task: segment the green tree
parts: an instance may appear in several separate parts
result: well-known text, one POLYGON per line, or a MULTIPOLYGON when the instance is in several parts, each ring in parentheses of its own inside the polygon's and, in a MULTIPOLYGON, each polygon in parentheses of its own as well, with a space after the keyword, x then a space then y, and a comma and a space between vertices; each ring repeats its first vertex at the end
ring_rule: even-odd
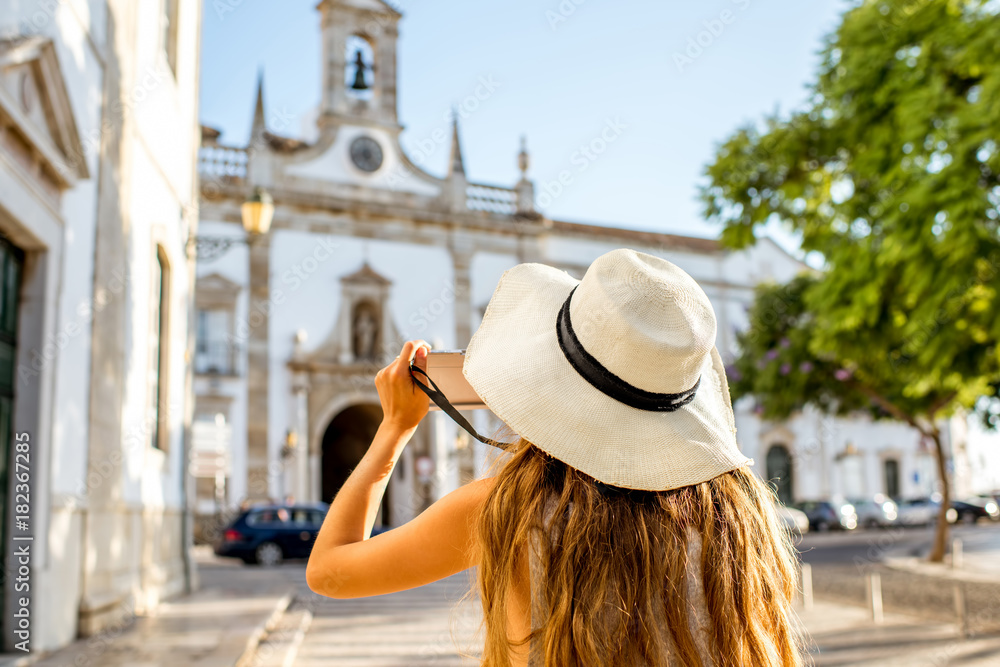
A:
MULTIPOLYGON (((761 317, 736 366, 745 376, 734 383, 736 394, 753 394, 766 415, 784 417, 808 401, 828 410, 868 409, 910 424, 934 444, 944 499, 930 560, 942 561, 947 541, 945 514, 951 498, 939 422, 957 410, 972 410, 980 397, 995 395, 999 378, 1000 316, 997 289, 1000 266, 1000 24, 996 3, 983 0, 864 0, 845 13, 838 29, 826 40, 818 75, 806 109, 738 130, 719 147, 702 192, 707 217, 723 224, 722 241, 734 249, 753 244, 761 225, 775 221, 793 230, 823 271, 788 288, 785 298, 799 299, 801 308, 785 330, 766 328, 777 319, 761 317), (757 355, 785 337, 801 356, 782 363, 813 364, 809 377, 780 376, 782 366, 756 369, 757 355)), ((762 292, 757 309, 774 307, 775 292, 762 292)))

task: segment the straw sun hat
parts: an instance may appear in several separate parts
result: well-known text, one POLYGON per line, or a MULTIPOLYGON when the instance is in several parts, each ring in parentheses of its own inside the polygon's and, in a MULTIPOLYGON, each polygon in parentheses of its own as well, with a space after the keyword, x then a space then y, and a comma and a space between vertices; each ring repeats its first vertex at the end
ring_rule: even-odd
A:
POLYGON ((543 263, 520 264, 505 272, 466 351, 463 374, 488 407, 514 431, 550 455, 608 485, 642 490, 668 490, 699 483, 753 462, 738 450, 733 414, 723 364, 715 347, 716 319, 706 294, 688 274, 664 259, 627 249, 616 249, 597 258, 580 281, 543 263))

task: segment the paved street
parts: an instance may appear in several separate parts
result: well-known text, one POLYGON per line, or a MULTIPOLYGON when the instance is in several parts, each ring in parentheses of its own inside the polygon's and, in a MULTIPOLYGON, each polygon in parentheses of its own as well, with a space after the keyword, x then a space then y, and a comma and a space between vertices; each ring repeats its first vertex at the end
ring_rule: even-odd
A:
POLYGON ((815 594, 819 598, 860 606, 867 603, 867 576, 872 573, 879 573, 884 607, 887 611, 918 614, 923 618, 943 623, 954 623, 957 615, 955 596, 957 587, 964 599, 968 625, 972 631, 980 633, 1000 633, 1000 558, 1000 524, 954 527, 952 537, 963 540, 965 567, 955 571, 946 565, 930 565, 924 560, 933 536, 933 528, 900 529, 814 534, 807 535, 798 544, 803 561, 811 564, 815 594))
MULTIPOLYGON (((475 637, 480 618, 478 603, 473 600, 460 601, 469 587, 470 573, 466 572, 421 588, 389 595, 351 600, 333 600, 316 595, 307 588, 303 561, 289 562, 274 568, 247 566, 236 560, 216 558, 203 549, 199 551, 199 564, 202 580, 206 585, 219 580, 228 588, 243 585, 251 589, 268 580, 271 586, 288 587, 295 591, 296 600, 289 609, 290 614, 309 614, 312 618, 301 644, 291 648, 286 632, 277 631, 279 647, 273 653, 284 653, 286 649, 295 650, 295 667, 379 667, 419 665, 452 666, 478 664, 481 640, 475 637), (460 646, 470 655, 464 659, 459 654, 460 646)), ((247 663, 246 667, 266 667, 283 663, 267 649, 269 643, 266 639, 262 645, 264 655, 247 663)))
POLYGON ((477 665, 482 641, 476 635, 481 616, 477 601, 469 600, 457 606, 468 587, 469 573, 463 573, 432 585, 392 595, 354 600, 323 600, 311 595, 303 597, 301 605, 311 608, 315 618, 294 664, 298 667, 323 667, 330 665, 349 667, 374 667, 423 664, 441 666, 477 665), (460 654, 460 649, 468 655, 464 659, 460 654))
MULTIPOLYGON (((313 595, 306 585, 304 561, 288 562, 274 569, 248 566, 237 560, 216 558, 204 546, 195 549, 203 588, 193 596, 168 602, 155 617, 124 620, 122 627, 95 640, 83 640, 36 663, 42 667, 94 666, 111 667, 164 667, 174 665, 261 667, 392 667, 477 665, 482 639, 477 633, 481 614, 475 599, 463 599, 471 579, 467 572, 422 588, 390 595, 354 600, 332 600, 313 595)), ((886 545, 886 533, 822 534, 807 537, 799 544, 814 564, 817 598, 813 609, 798 611, 810 638, 811 651, 817 666, 958 665, 977 667, 1000 664, 1000 579, 964 583, 970 611, 971 638, 960 638, 951 597, 955 583, 947 566, 900 566, 895 560, 924 545, 930 536, 923 530, 897 536, 890 546, 868 554, 872 545, 886 545), (881 573, 886 604, 885 623, 875 626, 864 604, 864 575, 874 568, 881 573)), ((967 568, 955 577, 978 577, 997 560, 999 527, 981 526, 958 531, 969 546, 967 568)))
MULTIPOLYGON (((883 529, 848 531, 834 531, 822 533, 808 533, 798 541, 796 545, 804 562, 817 566, 828 564, 852 564, 859 561, 872 562, 883 562, 886 558, 917 556, 923 556, 929 547, 934 534, 934 527, 912 527, 904 528, 895 527, 883 529)), ((970 526, 960 525, 951 527, 950 537, 962 539, 965 552, 1000 551, 1000 523, 970 526)))
MULTIPOLYGON (((887 563, 926 548, 933 533, 927 528, 902 531, 866 531, 809 535, 799 543, 806 561, 814 563, 818 600, 812 610, 799 610, 802 620, 810 635, 813 655, 817 665, 961 665, 977 667, 1000 664, 1000 635, 996 626, 1000 583, 967 587, 971 629, 978 633, 967 639, 959 638, 952 601, 953 583, 935 577, 890 567, 887 563), (882 573, 887 609, 884 625, 874 626, 864 603, 864 576, 875 567, 882 573), (921 604, 915 607, 892 599, 903 591, 921 604)), ((467 573, 412 591, 361 600, 327 600, 307 591, 302 563, 288 563, 277 569, 257 571, 282 579, 298 589, 298 599, 291 610, 308 610, 314 618, 292 664, 302 667, 336 664, 351 667, 401 667, 405 665, 474 665, 481 639, 475 636, 480 616, 476 604, 468 600, 456 608, 470 580, 467 573), (458 647, 468 654, 463 658, 458 647)), ((954 534, 963 539, 970 559, 985 552, 1000 553, 1000 526, 959 527, 954 534)), ((229 576, 253 569, 208 561, 201 570, 207 578, 217 569, 229 576)))

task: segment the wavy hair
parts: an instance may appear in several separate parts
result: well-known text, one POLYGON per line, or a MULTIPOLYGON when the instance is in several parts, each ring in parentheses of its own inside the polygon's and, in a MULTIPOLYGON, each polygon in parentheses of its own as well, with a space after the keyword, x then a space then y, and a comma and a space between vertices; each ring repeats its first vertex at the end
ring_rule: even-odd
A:
POLYGON ((795 589, 795 561, 789 541, 774 512, 774 493, 748 469, 738 469, 702 483, 669 491, 638 491, 606 486, 521 439, 512 447, 477 520, 478 588, 482 603, 485 640, 482 666, 496 667, 511 665, 512 648, 529 644, 549 667, 648 665, 791 667, 800 665, 802 652, 790 605, 795 589), (535 630, 521 640, 508 637, 508 600, 532 543, 537 544, 541 576, 535 594, 543 599, 548 617, 534 620, 535 630), (700 585, 692 589, 689 574, 700 566, 700 585), (698 555, 690 542, 700 537, 700 563, 687 562, 698 555))

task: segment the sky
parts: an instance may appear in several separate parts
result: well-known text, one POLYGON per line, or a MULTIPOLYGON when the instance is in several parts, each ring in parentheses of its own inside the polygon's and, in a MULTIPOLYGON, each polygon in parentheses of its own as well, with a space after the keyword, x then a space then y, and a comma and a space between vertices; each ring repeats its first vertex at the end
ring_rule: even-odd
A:
MULTIPOLYGON (((456 0, 397 0, 393 4, 403 13, 397 57, 399 119, 404 128, 400 142, 413 160, 435 175, 444 176, 449 146, 441 146, 423 156, 420 144, 439 128, 448 128, 450 110, 458 108, 466 173, 470 181, 511 187, 518 180, 517 157, 521 135, 526 137, 538 205, 553 219, 707 237, 717 237, 720 226, 705 220, 697 190, 719 144, 738 128, 775 112, 784 113, 803 106, 819 62, 823 38, 835 29, 848 0, 506 0, 502 2, 460 2, 456 0)), ((201 122, 223 131, 222 143, 244 146, 248 140, 258 70, 263 72, 269 126, 282 135, 310 138, 320 93, 320 33, 317 0, 205 0, 202 37, 201 122)))

